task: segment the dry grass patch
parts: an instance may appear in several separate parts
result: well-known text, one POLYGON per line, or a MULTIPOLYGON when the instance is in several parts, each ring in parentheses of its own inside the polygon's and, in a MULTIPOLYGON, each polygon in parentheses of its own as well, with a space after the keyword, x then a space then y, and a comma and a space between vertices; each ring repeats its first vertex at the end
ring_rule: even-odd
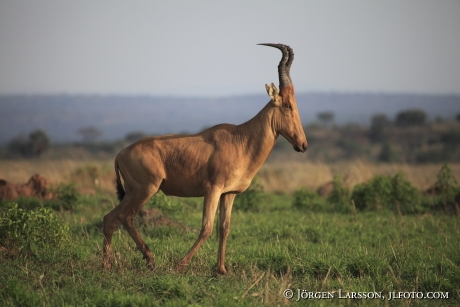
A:
POLYGON ((55 185, 62 183, 74 183, 83 192, 96 189, 101 190, 114 190, 114 181, 115 175, 113 169, 113 160, 86 160, 64 159, 49 160, 31 159, 29 160, 0 160, 0 178, 14 183, 21 182, 26 182, 33 174, 39 174, 46 178, 50 184, 55 185))
MULTIPOLYGON (((436 176, 441 168, 442 164, 413 165, 401 163, 381 164, 368 162, 360 160, 355 161, 341 162, 327 164, 323 163, 301 162, 274 162, 265 164, 258 174, 261 183, 267 192, 286 193, 290 193, 302 187, 305 187, 311 190, 315 190, 320 186, 331 181, 335 175, 349 176, 347 182, 351 188, 360 183, 366 182, 377 175, 393 176, 401 170, 411 183, 419 189, 423 190, 433 185, 436 180, 436 176)), ((451 169, 453 174, 456 178, 460 178, 460 164, 451 164, 451 169)))
MULTIPOLYGON (((371 163, 363 160, 345 161, 333 163, 329 163, 302 161, 292 161, 284 162, 277 160, 263 165, 257 176, 266 192, 274 193, 291 193, 303 186, 313 191, 325 183, 332 181, 333 177, 337 175, 348 176, 347 184, 351 188, 357 184, 366 182, 377 175, 393 176, 399 171, 403 172, 410 182, 419 189, 423 190, 433 185, 436 179, 436 175, 443 164, 432 164, 414 165, 402 163, 371 163)), ((12 182, 25 182, 34 174, 38 173, 47 178, 51 184, 68 183, 75 183, 79 190, 84 193, 96 190, 109 191, 114 191, 114 182, 113 159, 95 160, 83 160, 67 159, 45 160, 0 160, 0 178, 12 182)), ((450 164, 453 175, 460 181, 460 164, 450 164)))

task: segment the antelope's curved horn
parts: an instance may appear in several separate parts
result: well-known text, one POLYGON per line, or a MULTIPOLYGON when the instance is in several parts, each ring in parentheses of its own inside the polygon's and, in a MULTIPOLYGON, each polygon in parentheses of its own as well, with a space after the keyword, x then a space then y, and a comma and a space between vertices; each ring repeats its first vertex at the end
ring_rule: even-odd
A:
POLYGON ((278 71, 279 77, 280 87, 287 87, 291 85, 292 81, 290 77, 290 68, 292 63, 294 59, 294 53, 291 47, 281 44, 277 44, 263 43, 258 45, 270 46, 281 50, 282 54, 282 58, 278 66, 278 71))

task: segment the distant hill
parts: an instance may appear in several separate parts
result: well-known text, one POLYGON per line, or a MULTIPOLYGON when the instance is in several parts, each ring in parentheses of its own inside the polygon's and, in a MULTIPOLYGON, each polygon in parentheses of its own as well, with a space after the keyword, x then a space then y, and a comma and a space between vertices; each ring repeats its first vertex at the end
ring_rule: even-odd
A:
MULTIPOLYGON (((166 97, 130 96, 64 95, 0 95, 0 145, 21 134, 27 134, 37 128, 45 130, 53 142, 68 142, 80 140, 81 136, 77 134, 78 129, 89 126, 95 127, 103 132, 101 139, 111 140, 123 138, 128 132, 141 131, 150 134, 157 134, 187 132, 197 132, 204 128, 220 123, 240 124, 253 117, 268 101, 267 95, 255 95, 221 98, 188 98, 166 97)), ((392 119, 400 110, 416 108, 425 110, 431 119, 438 117, 453 119, 460 111, 460 96, 413 95, 393 94, 310 93, 296 95, 302 120, 305 125, 315 120, 319 111, 333 111, 337 124, 352 123, 368 124, 372 115, 378 113, 385 113, 392 119)))

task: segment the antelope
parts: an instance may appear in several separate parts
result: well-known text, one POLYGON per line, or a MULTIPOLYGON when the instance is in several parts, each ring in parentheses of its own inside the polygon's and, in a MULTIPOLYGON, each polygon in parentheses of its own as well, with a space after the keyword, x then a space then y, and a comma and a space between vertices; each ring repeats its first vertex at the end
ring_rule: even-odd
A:
POLYGON ((294 52, 289 46, 280 44, 258 44, 276 48, 282 51, 282 57, 278 67, 279 91, 273 83, 265 86, 270 100, 260 112, 248 121, 240 125, 220 124, 193 135, 169 135, 146 137, 125 148, 118 153, 115 160, 116 184, 118 198, 121 202, 103 218, 103 267, 111 268, 111 242, 113 233, 121 222, 142 253, 148 268, 155 269, 155 261, 152 253, 134 226, 134 218, 150 198, 160 190, 166 195, 185 197, 204 197, 201 231, 196 241, 182 260, 175 267, 179 273, 187 266, 198 249, 211 235, 218 206, 219 208, 219 242, 216 274, 226 274, 225 260, 226 244, 229 231, 233 201, 236 195, 246 190, 274 147, 277 139, 280 134, 289 141, 296 152, 305 152, 307 148, 307 141, 298 111, 290 74, 290 67, 294 59, 294 52), (124 182, 122 186, 121 177, 124 182))

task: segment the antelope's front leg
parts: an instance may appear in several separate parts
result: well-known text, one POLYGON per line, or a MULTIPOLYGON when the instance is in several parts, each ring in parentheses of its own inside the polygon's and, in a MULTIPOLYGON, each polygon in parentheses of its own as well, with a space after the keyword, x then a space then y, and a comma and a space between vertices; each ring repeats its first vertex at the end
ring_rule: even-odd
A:
POLYGON ((220 210, 219 218, 220 222, 219 231, 219 246, 217 264, 216 273, 221 274, 226 274, 227 272, 225 265, 225 260, 226 244, 227 240, 230 230, 230 222, 232 210, 233 202, 236 194, 223 194, 220 199, 220 210))
POLYGON ((213 189, 204 197, 204 201, 202 223, 202 227, 198 238, 194 244, 183 259, 178 263, 176 267, 176 271, 181 272, 190 262, 192 258, 197 251, 206 240, 211 236, 213 228, 215 216, 220 195, 220 190, 213 189))

